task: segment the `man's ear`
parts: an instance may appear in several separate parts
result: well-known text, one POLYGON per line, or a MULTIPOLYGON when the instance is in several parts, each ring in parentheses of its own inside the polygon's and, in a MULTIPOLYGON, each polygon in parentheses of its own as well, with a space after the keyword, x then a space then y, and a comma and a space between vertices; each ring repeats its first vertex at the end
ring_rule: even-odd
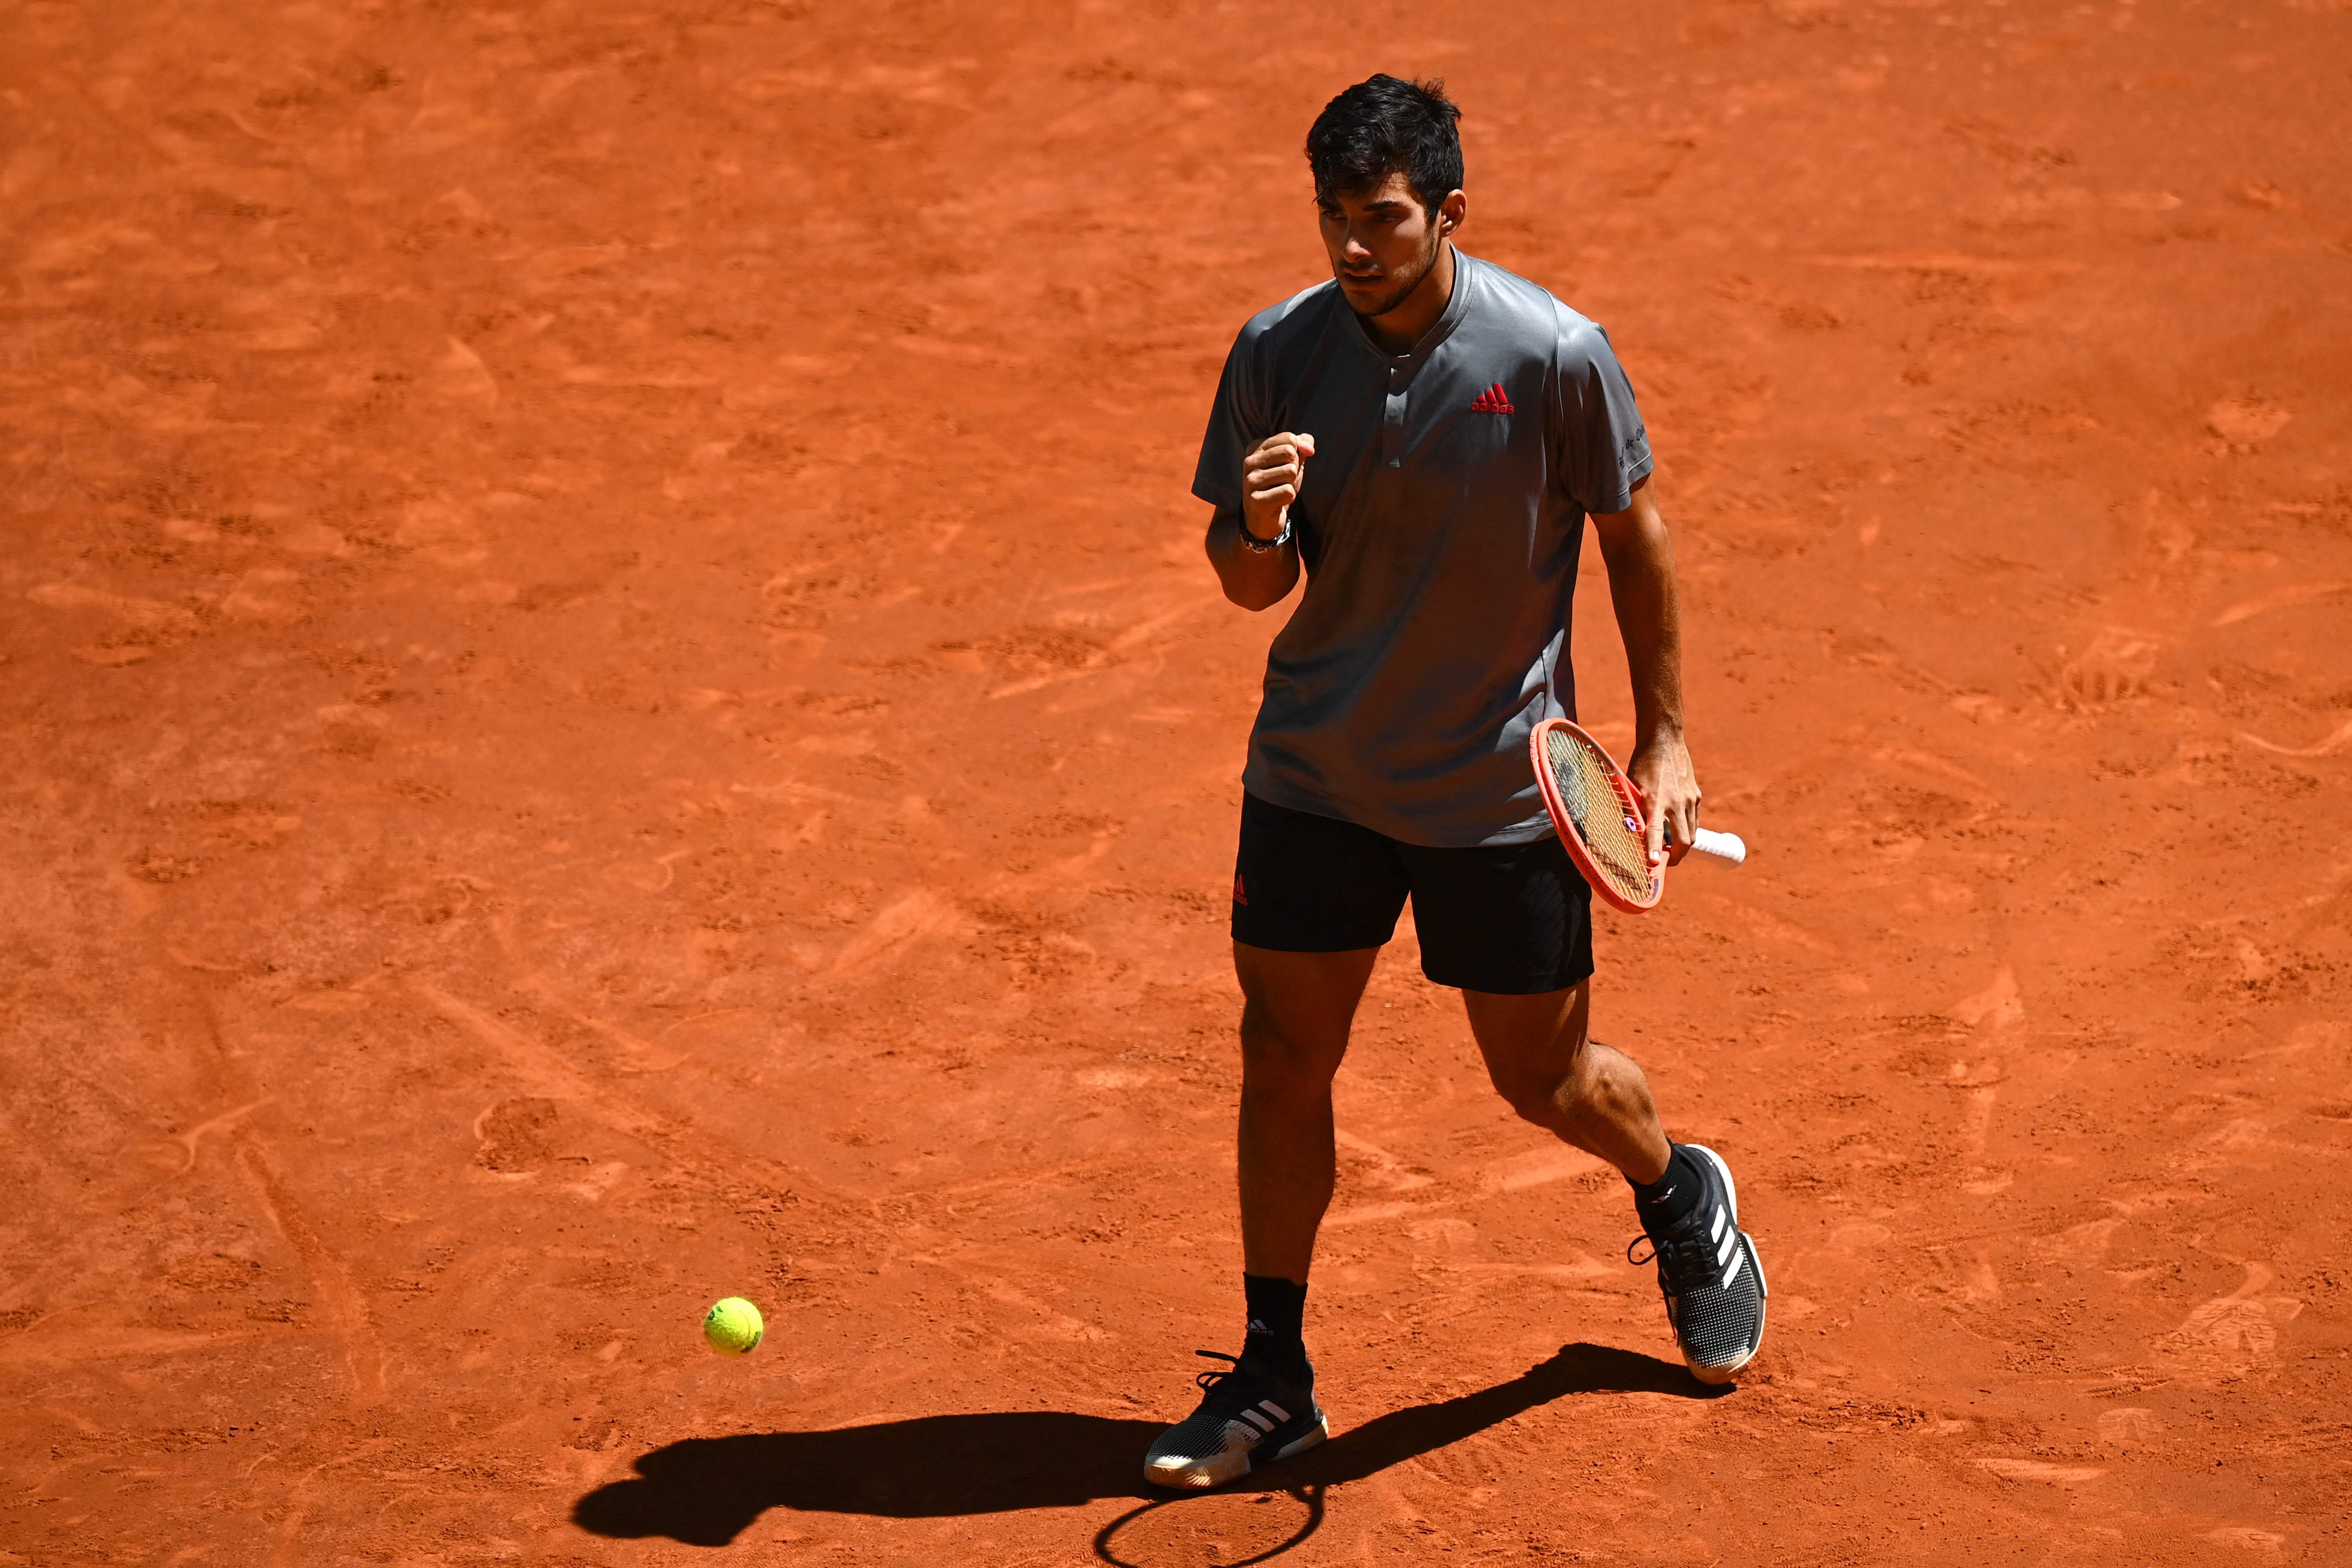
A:
POLYGON ((1449 237, 1460 227, 1466 216, 1466 195, 1458 188, 1449 193, 1441 204, 1438 212, 1441 237, 1449 237))

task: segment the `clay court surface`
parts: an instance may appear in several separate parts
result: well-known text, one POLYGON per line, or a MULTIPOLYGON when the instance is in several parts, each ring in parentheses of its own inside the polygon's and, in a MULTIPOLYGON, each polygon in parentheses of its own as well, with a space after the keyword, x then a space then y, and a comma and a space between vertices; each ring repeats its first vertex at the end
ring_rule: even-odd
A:
MULTIPOLYGON (((0 1564, 1132 1563, 1576 1561, 1650 1564, 2352 1562, 2352 165, 2342 158, 2352 18, 2340 3, 1528 5, 1399 11, 944 5, 77 5, 26 0, 0 18, 0 1564), (1138 1456, 1241 1328, 1230 1159, 1237 1006, 1223 930, 1243 743, 1274 627, 1218 597, 1186 488, 1217 365, 1246 314, 1323 276, 1297 143, 1326 98, 1374 69, 1444 73, 1467 110, 1471 251, 1537 279, 1609 326, 1648 412, 1688 605, 1693 734, 1712 822, 1751 837, 1748 868, 1679 872, 1657 914, 1601 920, 1596 1032, 1646 1063, 1675 1131, 1728 1155, 1774 1288, 1766 1352, 1738 1390, 1710 1398, 1681 1371, 1618 1177, 1515 1121, 1486 1089, 1454 998, 1420 980, 1409 926, 1381 966, 1340 1089, 1342 1179, 1308 1306, 1335 1442, 1234 1491, 1149 1506, 1138 1456), (768 1342, 741 1363, 701 1348, 702 1307, 740 1291, 766 1310, 768 1342)), ((1590 552, 1576 636, 1589 721, 1631 742, 1605 584, 1590 552)))

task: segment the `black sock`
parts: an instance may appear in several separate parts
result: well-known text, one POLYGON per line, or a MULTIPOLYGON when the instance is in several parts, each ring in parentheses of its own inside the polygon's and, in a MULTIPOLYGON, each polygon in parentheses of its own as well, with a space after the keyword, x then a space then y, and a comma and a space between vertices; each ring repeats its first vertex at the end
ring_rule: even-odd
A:
POLYGON ((1672 1145, 1668 1166, 1655 1183, 1645 1184, 1628 1180, 1635 1198, 1637 1213, 1645 1230, 1654 1235, 1669 1228, 1689 1215, 1697 1206, 1703 1194, 1702 1176, 1694 1158, 1682 1144, 1672 1145))
POLYGON ((1249 1320, 1244 1354, 1265 1361, 1278 1374, 1294 1377, 1305 1375, 1307 1362, 1303 1342, 1303 1308, 1307 1287, 1281 1277, 1244 1274, 1244 1289, 1249 1320))

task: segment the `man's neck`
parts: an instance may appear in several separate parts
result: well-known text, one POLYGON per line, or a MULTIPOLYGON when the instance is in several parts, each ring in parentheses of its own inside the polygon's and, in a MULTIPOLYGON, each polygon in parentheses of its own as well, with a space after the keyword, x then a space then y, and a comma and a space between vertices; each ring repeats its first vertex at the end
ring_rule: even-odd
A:
POLYGON ((1450 240, 1444 240, 1435 262, 1411 293, 1394 308, 1378 317, 1360 319, 1376 344, 1391 355, 1408 353, 1439 320, 1448 305, 1455 282, 1455 253, 1450 240))

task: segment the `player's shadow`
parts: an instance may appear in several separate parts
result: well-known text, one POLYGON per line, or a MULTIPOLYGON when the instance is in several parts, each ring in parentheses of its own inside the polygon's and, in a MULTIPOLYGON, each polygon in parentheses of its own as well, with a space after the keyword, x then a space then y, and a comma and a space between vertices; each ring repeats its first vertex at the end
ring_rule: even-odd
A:
MULTIPOLYGON (((573 1521, 593 1533, 619 1539, 665 1536, 688 1544, 722 1547, 771 1508, 922 1519, 1080 1505, 1104 1499, 1172 1500, 1140 1481, 1140 1458, 1164 1423, 1037 1410, 935 1415, 835 1429, 688 1439, 648 1452, 635 1461, 636 1478, 604 1485, 577 1500, 573 1521)), ((1678 1365, 1622 1349, 1576 1342, 1509 1381, 1465 1395, 1383 1414, 1224 1491, 1284 1492, 1312 1500, 1307 1535, 1321 1520, 1323 1492, 1454 1443, 1544 1404, 1572 1394, 1643 1392, 1706 1399, 1728 1391, 1700 1384, 1678 1365)), ((1132 1510, 1100 1533, 1097 1552, 1121 1525, 1142 1510, 1132 1510)))

